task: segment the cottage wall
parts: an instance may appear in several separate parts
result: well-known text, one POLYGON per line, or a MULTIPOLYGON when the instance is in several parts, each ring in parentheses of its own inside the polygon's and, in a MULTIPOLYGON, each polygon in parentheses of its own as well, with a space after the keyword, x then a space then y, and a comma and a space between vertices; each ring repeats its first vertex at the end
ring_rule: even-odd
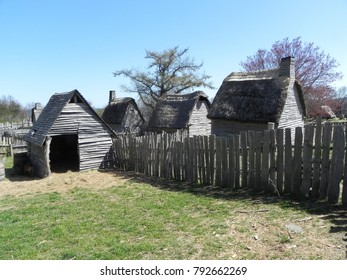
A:
POLYGON ((296 86, 294 82, 294 80, 292 80, 290 84, 288 89, 288 93, 282 114, 278 124, 278 128, 284 128, 282 129, 288 128, 303 127, 304 125, 303 115, 304 115, 303 109, 299 98, 299 94, 296 86))
POLYGON ((243 131, 254 130, 266 130, 268 127, 268 125, 263 123, 247 122, 243 122, 231 120, 217 119, 212 119, 211 122, 211 134, 213 134, 217 136, 226 136, 234 134, 239 134, 243 131))
POLYGON ((48 135, 50 136, 72 134, 78 134, 78 144, 80 165, 78 169, 82 170, 98 168, 104 168, 112 165, 113 153, 113 144, 112 139, 105 125, 98 119, 87 105, 83 103, 68 103, 64 108, 54 123, 48 135))
POLYGON ((41 178, 44 178, 49 176, 51 172, 50 170, 49 153, 49 147, 51 139, 49 137, 45 142, 43 146, 38 145, 31 143, 28 144, 28 153, 30 160, 31 165, 33 166, 33 170, 35 175, 41 178))
POLYGON ((129 103, 123 119, 121 127, 122 131, 120 132, 140 133, 141 127, 143 123, 143 120, 139 112, 132 103, 129 103))
POLYGON ((190 117, 189 128, 189 135, 210 135, 211 133, 211 121, 207 118, 208 110, 208 106, 206 102, 207 101, 203 101, 199 100, 196 104, 194 108, 190 117))

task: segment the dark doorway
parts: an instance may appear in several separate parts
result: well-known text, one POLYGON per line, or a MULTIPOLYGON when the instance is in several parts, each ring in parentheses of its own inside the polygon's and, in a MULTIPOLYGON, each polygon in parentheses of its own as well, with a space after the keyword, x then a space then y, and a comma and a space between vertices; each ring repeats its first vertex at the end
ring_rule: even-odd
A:
POLYGON ((53 136, 50 146, 50 167, 52 172, 58 172, 58 173, 70 171, 78 171, 79 169, 78 141, 78 135, 60 135, 58 136, 53 136))

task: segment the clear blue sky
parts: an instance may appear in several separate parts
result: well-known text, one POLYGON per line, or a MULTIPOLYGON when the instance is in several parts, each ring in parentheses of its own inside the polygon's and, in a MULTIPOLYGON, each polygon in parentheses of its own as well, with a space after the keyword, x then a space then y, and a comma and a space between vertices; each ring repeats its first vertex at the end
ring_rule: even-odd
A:
POLYGON ((125 68, 137 68, 142 69, 146 66, 145 49, 159 51, 179 45, 180 48, 189 48, 189 55, 199 62, 204 62, 203 71, 210 76, 216 90, 204 90, 210 97, 214 96, 223 79, 231 72, 241 70, 240 62, 260 48, 269 49, 273 43, 286 37, 291 39, 301 36, 303 42, 312 42, 322 50, 336 59, 340 64, 339 70, 344 74, 344 78, 336 86, 347 86, 347 0, 316 1, 306 0, 279 1, 239 0, 177 0, 173 1, 155 0, 138 1, 132 0, 0 0, 0 95, 11 95, 24 105, 33 102, 41 102, 44 106, 52 94, 77 89, 96 107, 101 107, 107 104, 109 90, 115 89, 119 97, 129 95, 122 91, 121 85, 130 83, 127 79, 113 77, 112 72, 125 68))

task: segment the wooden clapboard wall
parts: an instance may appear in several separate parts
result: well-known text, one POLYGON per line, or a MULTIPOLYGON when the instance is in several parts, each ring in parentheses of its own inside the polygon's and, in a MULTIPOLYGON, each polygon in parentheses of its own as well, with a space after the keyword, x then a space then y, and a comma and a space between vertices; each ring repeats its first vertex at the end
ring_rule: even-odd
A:
POLYGON ((50 165, 49 160, 50 146, 52 137, 62 135, 78 135, 78 140, 79 170, 102 168, 112 167, 114 155, 113 148, 113 141, 112 139, 115 135, 111 128, 98 116, 79 92, 76 90, 66 93, 53 95, 41 114, 38 120, 35 124, 32 130, 26 137, 28 144, 30 161, 34 167, 34 173, 43 178, 50 175, 50 165))

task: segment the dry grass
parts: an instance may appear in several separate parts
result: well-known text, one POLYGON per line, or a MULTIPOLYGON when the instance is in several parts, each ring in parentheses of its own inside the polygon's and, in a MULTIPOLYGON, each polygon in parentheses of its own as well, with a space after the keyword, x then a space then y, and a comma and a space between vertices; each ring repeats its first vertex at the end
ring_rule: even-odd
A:
POLYGON ((108 188, 115 185, 124 183, 126 179, 111 172, 96 171, 76 172, 58 173, 54 173, 49 177, 42 179, 36 179, 25 176, 9 176, 9 178, 1 182, 0 187, 0 198, 9 195, 14 196, 31 195, 43 193, 56 192, 63 193, 77 187, 81 187, 95 190, 108 188))

